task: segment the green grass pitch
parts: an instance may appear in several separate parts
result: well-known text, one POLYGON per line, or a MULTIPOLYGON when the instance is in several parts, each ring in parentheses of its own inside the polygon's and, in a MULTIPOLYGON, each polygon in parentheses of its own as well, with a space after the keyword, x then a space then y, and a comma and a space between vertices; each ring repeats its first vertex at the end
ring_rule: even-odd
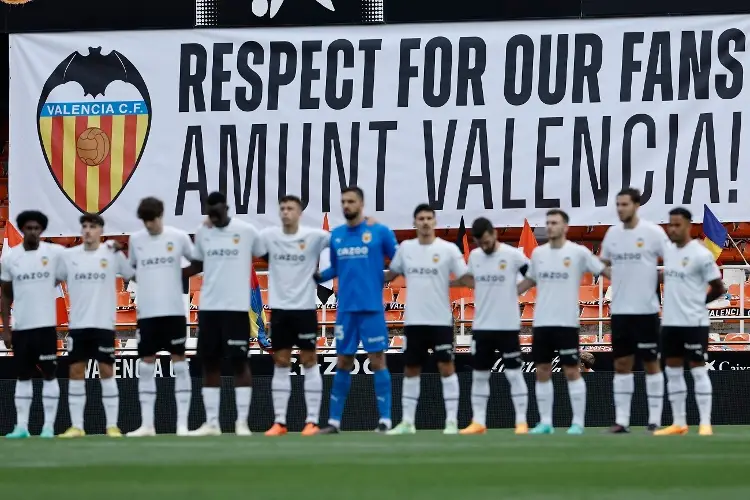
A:
POLYGON ((506 430, 492 431, 483 436, 447 436, 431 431, 418 432, 415 436, 389 437, 367 432, 305 438, 291 434, 280 438, 223 436, 216 438, 179 438, 172 436, 116 440, 96 435, 72 441, 31 439, 20 441, 0 440, 0 485, 4 499, 140 500, 145 499, 303 499, 410 500, 461 499, 563 500, 741 499, 750 498, 750 427, 716 427, 714 437, 700 437, 695 434, 675 437, 653 437, 636 428, 631 435, 605 436, 602 429, 588 429, 585 436, 566 436, 562 428, 553 436, 516 436, 506 430))

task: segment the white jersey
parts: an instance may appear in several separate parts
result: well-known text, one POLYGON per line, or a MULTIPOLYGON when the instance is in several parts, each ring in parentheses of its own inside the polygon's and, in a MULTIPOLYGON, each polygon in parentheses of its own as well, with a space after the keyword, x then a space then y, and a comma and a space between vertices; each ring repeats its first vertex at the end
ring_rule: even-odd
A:
POLYGON ((59 279, 67 282, 68 292, 70 300, 69 325, 70 330, 88 328, 110 330, 114 329, 116 320, 116 276, 119 275, 126 279, 131 279, 135 273, 122 252, 115 252, 102 243, 97 250, 87 251, 81 245, 65 250, 62 255, 62 264, 59 268, 59 279))
POLYGON ((129 241, 129 264, 136 269, 136 278, 138 285, 137 314, 140 319, 171 316, 185 316, 182 273, 183 261, 185 257, 192 258, 193 246, 188 233, 166 225, 160 235, 151 235, 144 229, 132 234, 129 241))
POLYGON ((451 272, 457 279, 467 273, 467 268, 462 255, 457 246, 440 238, 436 238, 431 244, 423 245, 416 239, 404 241, 399 247, 390 265, 392 271, 405 276, 407 289, 404 324, 406 325, 453 326, 453 321, 450 300, 450 290, 451 272))
POLYGON ((207 311, 230 311, 247 312, 250 308, 250 284, 253 256, 261 256, 266 253, 258 231, 250 224, 233 217, 224 228, 202 226, 196 231, 194 259, 203 262, 203 277, 200 300, 200 309, 207 311))
POLYGON ((612 293, 611 314, 628 315, 655 314, 659 312, 660 305, 658 289, 658 258, 663 258, 665 250, 671 244, 665 232, 660 226, 640 219, 637 226, 627 230, 622 224, 610 227, 605 236, 602 244, 601 259, 611 262, 612 272, 612 293))
POLYGON ((26 251, 22 244, 7 250, 1 261, 0 280, 12 283, 14 298, 12 316, 12 325, 15 330, 26 330, 57 326, 56 305, 56 300, 59 295, 56 281, 62 254, 64 250, 63 246, 41 242, 36 250, 26 251))
POLYGON ((714 280, 721 279, 721 273, 710 251, 695 239, 681 248, 674 245, 668 247, 664 257, 664 297, 662 325, 684 327, 709 326, 709 315, 706 305, 706 295, 707 284, 714 280))
POLYGON ((296 234, 285 234, 281 227, 271 227, 261 231, 261 238, 269 257, 269 306, 271 310, 316 310, 316 293, 317 287, 313 279, 314 274, 318 268, 318 260, 323 249, 329 246, 330 234, 322 229, 299 227, 296 234))
POLYGON ((537 289, 533 327, 555 326, 579 328, 579 289, 583 275, 588 272, 598 275, 605 268, 604 264, 585 247, 567 240, 561 248, 552 248, 549 243, 539 246, 533 251, 527 277, 535 282, 537 289))
POLYGON ((480 248, 474 249, 470 254, 468 264, 468 272, 474 277, 475 301, 476 308, 473 323, 473 329, 479 331, 511 331, 520 329, 520 312, 518 303, 516 278, 520 270, 529 263, 522 251, 514 247, 501 243, 492 254, 487 254, 480 248))

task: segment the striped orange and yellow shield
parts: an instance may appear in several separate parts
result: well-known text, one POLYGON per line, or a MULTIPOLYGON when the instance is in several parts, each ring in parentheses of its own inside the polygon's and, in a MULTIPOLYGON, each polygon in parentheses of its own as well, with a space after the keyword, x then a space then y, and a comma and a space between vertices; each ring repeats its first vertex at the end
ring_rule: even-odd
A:
POLYGON ((142 101, 117 101, 119 102, 45 103, 42 107, 39 118, 39 131, 44 153, 52 174, 61 189, 72 203, 83 212, 102 213, 114 200, 127 182, 134 170, 143 150, 149 126, 149 115, 146 103, 142 101))

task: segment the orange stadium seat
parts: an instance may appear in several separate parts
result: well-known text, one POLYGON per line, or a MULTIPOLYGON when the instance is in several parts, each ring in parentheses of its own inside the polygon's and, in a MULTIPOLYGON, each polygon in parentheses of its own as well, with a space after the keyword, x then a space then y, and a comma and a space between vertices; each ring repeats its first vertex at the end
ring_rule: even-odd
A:
POLYGON ((268 290, 266 289, 261 289, 261 299, 263 304, 267 306, 269 304, 268 299, 268 290))
POLYGON ((258 279, 260 288, 263 289, 268 289, 268 274, 257 274, 258 279))
POLYGON ((317 338, 316 345, 317 348, 326 348, 328 345, 327 339, 325 336, 321 336, 317 338))
MULTIPOLYGON (((585 322, 591 322, 596 323, 595 319, 600 317, 599 306, 597 305, 584 305, 581 310, 580 317, 585 322)), ((609 316, 609 306, 605 305, 602 306, 601 317, 605 318, 609 316)))
MULTIPOLYGON (((464 321, 473 321, 475 316, 475 309, 474 305, 468 304, 464 305, 463 312, 464 318, 463 316, 464 321)), ((457 316, 460 320, 460 309, 458 309, 458 316, 457 316)))
POLYGON ((525 305, 522 312, 521 317, 522 320, 532 320, 534 316, 534 305, 530 303, 525 305))
POLYGON ((200 303, 200 297, 201 293, 200 290, 196 290, 193 294, 192 296, 190 305, 191 309, 199 309, 200 303))
POLYGON ((404 345, 404 337, 399 335, 395 335, 397 336, 393 336, 390 342, 390 348, 401 349, 403 349, 404 345))
POLYGON ((385 312, 385 319, 389 328, 392 328, 403 321, 403 311, 399 310, 389 310, 385 312))
POLYGON ((8 188, 7 181, 5 181, 0 183, 0 200, 6 200, 8 197, 8 188))
POLYGON ((388 304, 394 301, 394 297, 393 292, 394 291, 389 288, 383 288, 382 295, 382 299, 384 304, 388 304))
POLYGON ((521 345, 531 345, 533 340, 533 336, 531 335, 521 335, 520 334, 519 339, 521 345))
POLYGON ((202 275, 195 275, 189 278, 189 288, 190 292, 200 291, 202 285, 203 277, 202 275))
POLYGON ((124 282, 124 279, 121 277, 116 277, 116 279, 115 288, 117 292, 121 292, 126 290, 124 282))
POLYGON ((407 295, 407 288, 401 288, 397 296, 396 303, 405 306, 407 295))
POLYGON ((327 323, 323 326, 332 327, 336 320, 336 309, 330 309, 326 308, 324 309, 317 309, 317 315, 318 323, 327 323))
POLYGON ((581 280, 581 285, 585 286, 594 284, 594 278, 592 274, 587 272, 586 274, 585 272, 581 280))
POLYGON ((123 325, 128 324, 127 329, 130 329, 136 322, 136 310, 132 308, 130 309, 124 309, 116 311, 116 323, 119 325, 123 325))
POLYGON ((524 293, 519 296, 519 302, 522 304, 534 304, 536 297, 536 288, 531 288, 524 293))
POLYGON ((125 291, 119 291, 117 294, 117 309, 128 309, 132 308, 130 293, 125 291))
POLYGON ((584 304, 590 304, 599 302, 599 285, 582 285, 579 289, 579 303, 584 304))

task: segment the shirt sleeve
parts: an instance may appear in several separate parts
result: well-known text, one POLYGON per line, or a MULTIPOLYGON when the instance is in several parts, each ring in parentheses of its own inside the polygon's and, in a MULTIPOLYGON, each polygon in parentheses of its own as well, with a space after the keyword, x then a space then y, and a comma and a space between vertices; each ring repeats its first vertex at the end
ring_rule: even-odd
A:
POLYGON ((204 253, 204 249, 202 248, 201 237, 201 229, 198 229, 195 235, 194 251, 190 259, 203 262, 205 258, 204 253))
POLYGON ((188 260, 192 259, 195 252, 194 247, 189 235, 183 232, 181 237, 182 241, 182 256, 188 260))
POLYGON ((531 266, 530 265, 530 259, 526 257, 526 255, 519 249, 516 250, 517 264, 517 268, 519 271, 525 267, 531 266))
POLYGON ((135 271, 125 256, 120 250, 115 253, 115 258, 117 262, 118 266, 118 272, 121 276, 127 280, 131 280, 135 274, 135 271))
POLYGON ((458 278, 465 275, 468 271, 466 263, 464 259, 463 255, 457 246, 451 244, 451 272, 458 278))
POLYGON ((252 239, 252 255, 255 257, 261 257, 267 254, 268 252, 265 242, 264 236, 252 225, 248 226, 248 231, 249 235, 252 239))
POLYGON ((529 261, 529 266, 525 276, 528 279, 535 282, 537 281, 538 265, 536 262, 538 254, 538 250, 536 248, 532 253, 531 257, 529 261))
POLYGON ((404 257, 403 259, 404 245, 397 247, 395 254, 392 258, 389 267, 392 272, 399 274, 404 274, 404 257))
POLYGON ((476 260, 475 255, 476 254, 472 252, 469 254, 469 258, 467 264, 467 274, 474 275, 474 267, 476 260))
POLYGON ((655 251, 657 255, 663 259, 667 249, 672 243, 669 239, 667 234, 661 226, 657 226, 655 230, 656 234, 656 242, 654 251, 655 251))
POLYGON ((610 234, 614 226, 612 226, 606 232, 602 242, 601 250, 600 255, 601 259, 608 260, 606 261, 611 261, 611 255, 612 257, 610 246, 610 242, 611 238, 610 234))
POLYGON ((56 260, 56 267, 55 272, 57 281, 66 281, 68 276, 67 267, 67 251, 62 251, 56 260))
POLYGON ((133 238, 131 234, 128 239, 128 260, 131 267, 135 268, 137 261, 135 245, 133 243, 133 238))
POLYGON ((0 259, 0 281, 8 282, 12 282, 12 276, 10 270, 10 262, 9 258, 10 254, 8 253, 5 258, 0 259))
POLYGON ((585 268, 590 272, 595 275, 599 275, 604 269, 606 267, 602 261, 596 256, 587 248, 583 246, 580 246, 580 250, 585 260, 585 268))
POLYGON ((318 236, 319 238, 319 250, 322 252, 325 248, 330 248, 331 237, 329 231, 319 230, 318 236))
POLYGON ((399 246, 394 232, 390 229, 384 226, 381 226, 381 234, 383 249, 383 254, 389 259, 393 259, 397 252, 398 246, 399 246))
POLYGON ((715 261, 713 260, 713 256, 710 252, 706 252, 704 257, 704 261, 702 264, 702 270, 703 278, 706 283, 709 283, 715 280, 722 278, 721 272, 715 261))

